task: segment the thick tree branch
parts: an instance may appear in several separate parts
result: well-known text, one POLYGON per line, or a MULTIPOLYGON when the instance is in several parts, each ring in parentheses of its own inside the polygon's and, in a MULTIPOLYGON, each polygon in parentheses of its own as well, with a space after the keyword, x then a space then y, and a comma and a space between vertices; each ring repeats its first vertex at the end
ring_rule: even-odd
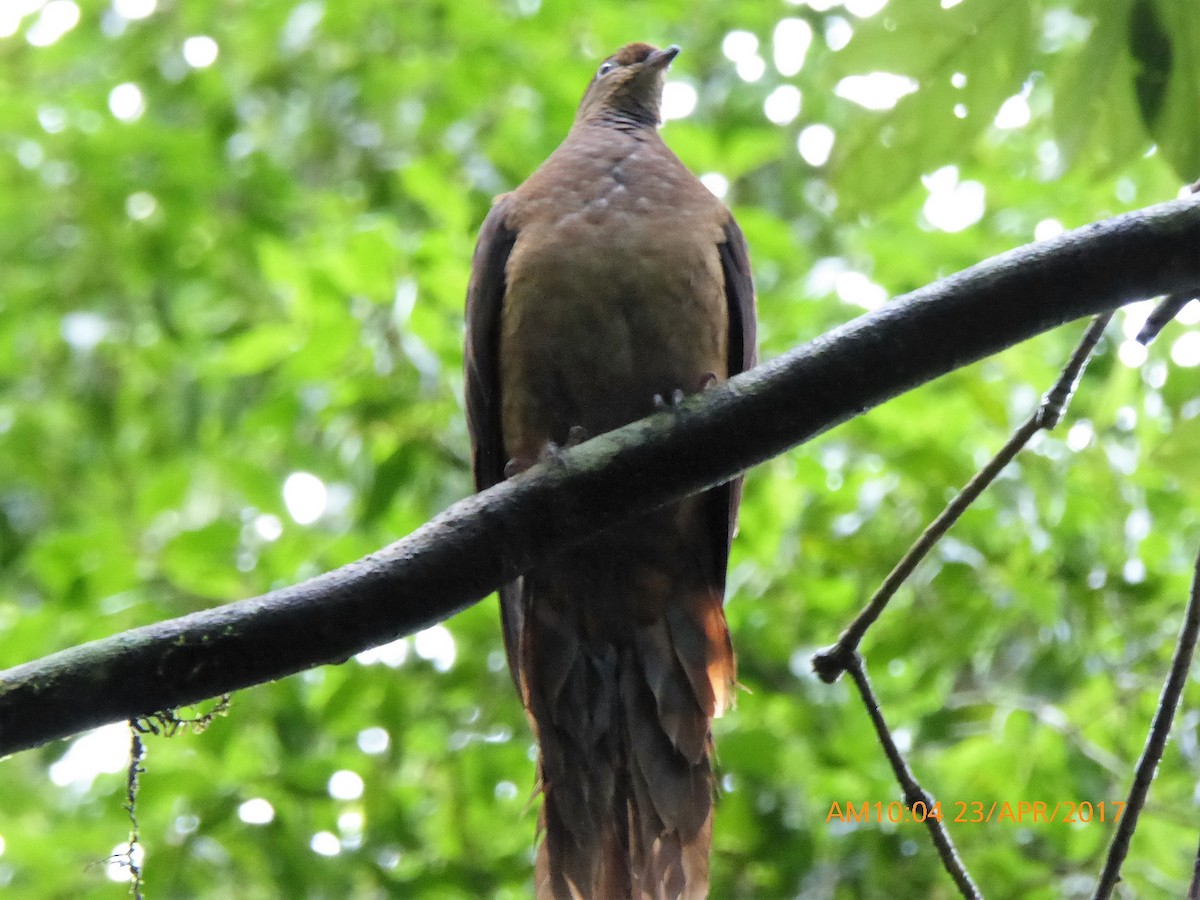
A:
POLYGON ((1185 199, 1126 214, 1008 253, 914 292, 668 411, 591 440, 484 493, 457 503, 407 537, 361 560, 290 588, 85 644, 0 673, 0 756, 106 723, 129 719, 288 675, 316 665, 344 661, 356 652, 431 625, 476 602, 500 584, 580 538, 681 495, 718 483, 914 387, 1068 321, 1152 296, 1189 290, 1200 282, 1200 201, 1185 199))

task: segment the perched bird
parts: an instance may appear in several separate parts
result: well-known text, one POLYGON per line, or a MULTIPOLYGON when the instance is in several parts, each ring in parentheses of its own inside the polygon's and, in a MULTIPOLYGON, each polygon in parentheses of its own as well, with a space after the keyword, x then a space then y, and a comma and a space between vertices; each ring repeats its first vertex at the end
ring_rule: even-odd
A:
MULTIPOLYGON (((566 140, 518 189, 497 198, 481 229, 473 260, 466 311, 466 401, 477 489, 484 489, 536 461, 549 446, 574 443, 648 415, 664 403, 754 365, 755 301, 745 241, 731 214, 669 150, 658 133, 664 72, 679 51, 633 42, 604 61, 589 84, 566 140)), ((502 622, 509 664, 538 740, 542 833, 535 877, 538 898, 699 898, 707 894, 714 787, 711 723, 729 704, 736 666, 722 607, 727 560, 740 492, 736 481, 672 504, 591 538, 501 589, 502 622)))

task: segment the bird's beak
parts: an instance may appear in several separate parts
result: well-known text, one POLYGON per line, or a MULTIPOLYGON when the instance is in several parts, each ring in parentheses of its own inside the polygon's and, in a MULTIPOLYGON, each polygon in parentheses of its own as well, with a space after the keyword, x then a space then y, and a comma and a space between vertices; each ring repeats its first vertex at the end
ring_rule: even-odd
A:
POLYGON ((665 70, 679 53, 681 48, 677 45, 672 45, 664 49, 657 50, 646 59, 644 64, 648 69, 656 71, 661 71, 665 70))

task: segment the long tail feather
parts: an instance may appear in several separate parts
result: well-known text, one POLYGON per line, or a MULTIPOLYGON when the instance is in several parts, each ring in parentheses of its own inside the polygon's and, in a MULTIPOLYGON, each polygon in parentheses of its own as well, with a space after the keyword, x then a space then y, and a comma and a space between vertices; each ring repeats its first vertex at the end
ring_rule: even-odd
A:
POLYGON ((717 588, 694 588, 657 606, 660 614, 629 623, 620 631, 590 628, 565 597, 557 596, 562 586, 531 578, 524 585, 531 593, 522 649, 523 665, 529 669, 529 707, 540 746, 539 773, 544 799, 539 825, 543 834, 535 876, 538 900, 696 900, 707 895, 714 783, 710 721, 726 707, 734 678, 734 659, 717 588))

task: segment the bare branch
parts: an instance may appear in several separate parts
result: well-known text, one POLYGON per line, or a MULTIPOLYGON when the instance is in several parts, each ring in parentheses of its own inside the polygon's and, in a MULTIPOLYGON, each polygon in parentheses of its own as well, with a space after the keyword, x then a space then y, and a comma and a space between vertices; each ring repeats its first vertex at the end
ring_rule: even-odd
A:
POLYGON ((1169 294, 1200 283, 1200 200, 1169 202, 1100 222, 1003 255, 912 293, 674 408, 571 448, 556 459, 453 506, 399 542, 360 560, 296 586, 88 643, 0 673, 0 756, 109 722, 133 719, 333 662, 435 623, 482 599, 500 584, 580 539, 679 496, 715 485, 903 392, 1058 325, 1149 296, 1169 294))
POLYGON ((852 650, 846 668, 857 688, 874 726, 876 733, 903 792, 905 805, 911 811, 918 803, 924 812, 924 822, 942 860, 943 866, 954 881, 962 896, 976 900, 982 897, 961 860, 940 815, 930 815, 935 810, 937 801, 921 787, 893 739, 870 683, 862 657, 852 650))
POLYGON ((1171 726, 1190 671, 1200 630, 1200 554, 1198 554, 1193 582, 1175 653, 1142 754, 1137 764, 1134 777, 1122 816, 1109 847, 1099 882, 1093 896, 1097 900, 1105 900, 1111 896, 1120 878, 1120 870, 1167 742, 1171 726))
POLYGON ((1149 345, 1169 322, 1173 320, 1186 305, 1194 299, 1200 298, 1200 287, 1193 287, 1192 289, 1174 293, 1162 299, 1149 315, 1136 337, 1137 341, 1144 345, 1149 345))
POLYGON ((860 613, 845 630, 834 645, 813 658, 813 669, 823 681, 833 684, 854 658, 858 647, 870 626, 877 620, 893 596, 941 538, 1039 430, 1050 430, 1058 425, 1086 365, 1113 314, 1109 312, 1096 316, 1054 385, 1044 396, 1039 406, 989 462, 979 471, 926 529, 891 571, 860 613))

